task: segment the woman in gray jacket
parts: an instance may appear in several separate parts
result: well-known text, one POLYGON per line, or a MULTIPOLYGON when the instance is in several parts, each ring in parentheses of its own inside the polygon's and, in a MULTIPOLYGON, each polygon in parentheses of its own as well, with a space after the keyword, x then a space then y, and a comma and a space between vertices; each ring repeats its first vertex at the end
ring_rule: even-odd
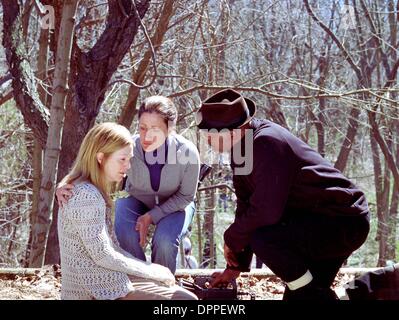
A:
POLYGON ((153 96, 146 99, 141 105, 138 112, 139 124, 139 134, 134 136, 134 148, 131 168, 127 173, 127 181, 125 190, 131 195, 127 198, 118 199, 115 208, 115 231, 121 247, 139 259, 146 260, 143 248, 146 244, 148 229, 151 223, 156 225, 151 245, 151 261, 165 266, 175 273, 179 241, 187 231, 195 212, 194 199, 197 187, 200 165, 199 154, 195 144, 174 132, 177 116, 177 111, 172 101, 168 98, 161 96, 153 96))

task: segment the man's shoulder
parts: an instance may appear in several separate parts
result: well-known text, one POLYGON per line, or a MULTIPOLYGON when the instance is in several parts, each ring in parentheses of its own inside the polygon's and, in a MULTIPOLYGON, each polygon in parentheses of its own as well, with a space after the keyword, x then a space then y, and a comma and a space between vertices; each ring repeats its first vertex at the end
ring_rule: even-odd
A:
POLYGON ((268 120, 262 120, 256 119, 254 127, 254 148, 269 148, 273 146, 281 148, 288 147, 293 144, 297 144, 299 139, 295 135, 285 128, 280 125, 268 120))
POLYGON ((253 125, 254 133, 254 137, 262 136, 271 137, 277 138, 287 134, 290 135, 292 134, 289 130, 278 124, 268 120, 254 119, 253 125))
POLYGON ((258 131, 254 133, 254 149, 270 148, 272 146, 283 146, 288 145, 287 137, 286 133, 282 131, 278 128, 269 127, 258 131))

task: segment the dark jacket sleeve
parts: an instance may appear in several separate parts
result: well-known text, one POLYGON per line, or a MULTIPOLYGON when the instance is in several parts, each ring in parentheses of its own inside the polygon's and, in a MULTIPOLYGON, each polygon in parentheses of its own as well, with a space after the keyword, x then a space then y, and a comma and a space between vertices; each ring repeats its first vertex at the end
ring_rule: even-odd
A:
POLYGON ((227 269, 237 270, 241 272, 249 272, 250 270, 250 266, 252 261, 253 253, 252 249, 248 246, 241 251, 242 252, 235 253, 235 257, 238 263, 238 266, 236 267, 231 266, 227 265, 226 266, 227 269))
POLYGON ((235 191, 236 199, 236 206, 235 215, 238 216, 245 214, 248 209, 249 205, 249 197, 248 192, 249 192, 247 184, 248 184, 248 181, 242 177, 238 176, 233 178, 233 186, 235 191))
MULTIPOLYGON (((239 212, 236 212, 235 220, 231 226, 227 229, 224 235, 224 239, 228 247, 234 252, 242 252, 250 243, 251 236, 256 229, 261 227, 275 224, 279 222, 283 214, 291 184, 294 172, 291 159, 293 155, 291 150, 286 142, 270 137, 260 137, 254 141, 254 148, 253 152, 254 158, 252 177, 253 185, 253 190, 252 194, 247 196, 247 201, 243 198, 240 199, 238 205, 239 212)), ((240 198, 240 190, 238 190, 238 198, 240 198)))

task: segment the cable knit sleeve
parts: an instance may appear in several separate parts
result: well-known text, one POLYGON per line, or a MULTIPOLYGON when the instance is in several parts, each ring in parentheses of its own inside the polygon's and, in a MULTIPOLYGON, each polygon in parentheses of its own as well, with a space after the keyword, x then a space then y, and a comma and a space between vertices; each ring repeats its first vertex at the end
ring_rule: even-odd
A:
POLYGON ((108 233, 106 223, 106 209, 105 202, 98 190, 94 186, 88 185, 77 187, 74 195, 68 203, 71 221, 77 232, 89 256, 101 267, 116 271, 127 273, 127 274, 143 278, 150 278, 155 280, 162 281, 155 271, 155 265, 141 261, 135 258, 130 258, 125 256, 116 250, 108 233))

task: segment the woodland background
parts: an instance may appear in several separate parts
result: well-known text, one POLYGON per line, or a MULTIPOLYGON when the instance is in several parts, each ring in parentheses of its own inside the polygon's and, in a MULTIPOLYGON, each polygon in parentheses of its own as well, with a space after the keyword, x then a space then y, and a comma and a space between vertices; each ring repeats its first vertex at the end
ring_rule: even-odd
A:
MULTIPOLYGON (((145 97, 156 94, 172 97, 180 113, 176 130, 198 145, 204 157, 201 137, 196 129, 193 115, 202 100, 219 89, 233 87, 258 103, 257 117, 269 119, 287 128, 317 150, 365 191, 370 205, 372 228, 367 242, 346 261, 349 266, 364 267, 384 266, 389 261, 395 261, 399 252, 398 228, 399 168, 398 69, 399 65, 398 44, 399 1, 389 0, 168 0, 160 1, 138 0, 40 0, 0 0, 0 29, 2 41, 0 58, 0 267, 39 267, 60 262, 56 226, 58 208, 54 200, 54 186, 69 170, 83 137, 94 124, 105 121, 117 121, 135 133, 137 124, 136 109, 145 97)), ((217 161, 211 174, 200 187, 197 196, 197 214, 192 225, 191 236, 193 253, 204 268, 224 267, 222 233, 234 218, 234 193, 231 187, 231 174, 224 158, 213 155, 217 161)))

